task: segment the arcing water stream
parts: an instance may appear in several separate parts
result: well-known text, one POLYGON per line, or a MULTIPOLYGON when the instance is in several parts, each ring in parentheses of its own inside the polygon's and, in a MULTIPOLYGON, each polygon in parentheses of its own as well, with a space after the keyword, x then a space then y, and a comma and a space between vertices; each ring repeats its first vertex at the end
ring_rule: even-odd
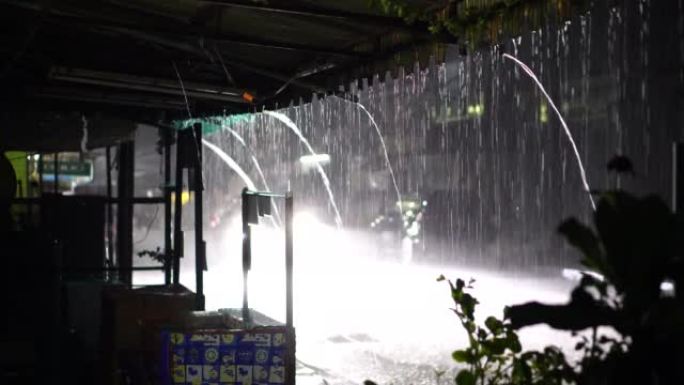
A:
POLYGON ((254 191, 258 190, 256 186, 249 176, 245 172, 234 159, 230 157, 227 153, 217 146, 205 139, 202 139, 202 144, 207 147, 211 150, 231 168, 243 181, 248 189, 254 191))
MULTIPOLYGON (((295 133, 310 155, 315 156, 317 155, 307 139, 304 136, 301 131, 291 119, 282 113, 273 111, 264 111, 264 114, 272 117, 282 122, 295 133)), ((338 227, 342 226, 342 219, 332 191, 329 179, 325 171, 319 163, 316 163, 316 168, 321 177, 327 192, 330 204, 335 214, 335 219, 338 227)))
POLYGON ((511 60, 521 67, 526 74, 533 80, 547 100, 549 104, 556 114, 572 147, 577 163, 584 187, 587 193, 593 209, 596 210, 596 205, 593 198, 591 189, 587 180, 586 172, 578 149, 573 136, 560 112, 542 84, 532 70, 528 66, 512 55, 505 53, 504 52, 503 57, 511 60))
MULTIPOLYGON (((272 191, 269 185, 257 158, 253 151, 249 148, 244 140, 241 135, 234 130, 228 125, 221 125, 222 129, 227 130, 249 153, 249 155, 261 179, 264 186, 265 191, 272 191)), ((277 205, 273 205, 273 209, 275 214, 276 220, 279 226, 283 223, 280 216, 279 210, 277 205)))
POLYGON ((352 101, 337 96, 335 96, 339 98, 355 105, 363 111, 365 112, 375 130, 380 141, 384 156, 388 172, 389 172, 392 184, 394 188, 396 194, 398 205, 402 202, 402 198, 401 194, 390 159, 389 158, 389 153, 383 136, 381 131, 372 114, 361 103, 352 101))

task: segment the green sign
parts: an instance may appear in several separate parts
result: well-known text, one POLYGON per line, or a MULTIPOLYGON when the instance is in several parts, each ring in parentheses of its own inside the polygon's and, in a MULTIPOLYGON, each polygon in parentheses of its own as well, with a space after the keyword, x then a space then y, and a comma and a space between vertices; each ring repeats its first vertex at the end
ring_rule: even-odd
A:
MULTIPOLYGON (((84 161, 74 161, 66 160, 64 161, 59 161, 59 167, 58 174, 66 176, 77 176, 90 177, 92 174, 92 163, 84 161)), ((49 161, 44 163, 43 174, 54 174, 54 162, 49 161)))

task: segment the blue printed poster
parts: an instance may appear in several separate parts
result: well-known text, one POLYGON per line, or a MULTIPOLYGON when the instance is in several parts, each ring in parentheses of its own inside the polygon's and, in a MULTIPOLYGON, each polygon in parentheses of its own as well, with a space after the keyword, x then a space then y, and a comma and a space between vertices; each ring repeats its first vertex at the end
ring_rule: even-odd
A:
POLYGON ((280 327, 247 330, 180 332, 167 332, 163 334, 164 347, 162 361, 165 365, 163 382, 170 385, 181 384, 201 385, 208 384, 257 385, 276 385, 283 384, 285 379, 285 362, 286 346, 285 329, 280 327))

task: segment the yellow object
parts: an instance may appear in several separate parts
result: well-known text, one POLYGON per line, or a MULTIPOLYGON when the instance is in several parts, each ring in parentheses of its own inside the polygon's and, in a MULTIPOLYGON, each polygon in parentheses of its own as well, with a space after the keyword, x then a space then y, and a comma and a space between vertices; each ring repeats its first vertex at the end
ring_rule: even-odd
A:
MULTIPOLYGON (((190 200, 192 196, 190 192, 186 190, 183 190, 181 193, 181 204, 183 205, 187 204, 190 200)), ((171 196, 171 200, 172 204, 175 203, 175 193, 172 193, 171 196)))
POLYGON ((473 117, 478 117, 483 115, 484 111, 484 105, 480 103, 476 104, 470 105, 468 105, 466 111, 468 116, 473 117))
POLYGON ((185 381, 186 368, 185 365, 181 365, 173 367, 172 371, 173 375, 173 382, 176 383, 184 383, 185 381))
POLYGON ((235 340, 235 335, 233 334, 222 334, 221 337, 222 342, 225 344, 232 344, 235 340))
POLYGON ((172 333, 171 337, 171 341, 172 343, 178 345, 182 345, 184 342, 184 338, 185 340, 184 334, 180 333, 172 333))

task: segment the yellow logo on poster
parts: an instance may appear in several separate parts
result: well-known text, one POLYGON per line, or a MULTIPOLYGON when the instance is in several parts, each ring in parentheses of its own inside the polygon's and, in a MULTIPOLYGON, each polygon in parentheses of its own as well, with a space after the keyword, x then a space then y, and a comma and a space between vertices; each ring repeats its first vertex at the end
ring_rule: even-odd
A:
POLYGON ((221 339, 224 344, 233 344, 235 340, 235 335, 233 334, 227 334, 227 333, 221 335, 221 339))
POLYGON ((180 345, 184 343, 185 339, 185 338, 184 334, 180 333, 172 333, 170 339, 172 344, 176 345, 180 345))
POLYGON ((173 382, 176 383, 184 383, 185 381, 185 377, 186 369, 184 365, 181 365, 173 367, 172 372, 173 382))

